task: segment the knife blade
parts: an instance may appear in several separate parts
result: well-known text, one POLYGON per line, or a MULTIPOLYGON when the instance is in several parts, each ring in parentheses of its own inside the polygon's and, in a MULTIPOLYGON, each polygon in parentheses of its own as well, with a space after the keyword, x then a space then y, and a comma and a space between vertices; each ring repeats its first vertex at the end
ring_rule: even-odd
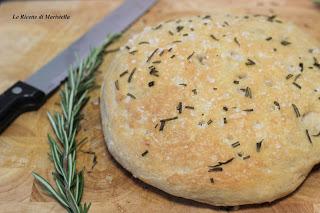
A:
POLYGON ((77 66, 76 62, 85 58, 89 55, 91 48, 102 45, 104 40, 108 34, 114 34, 123 32, 126 29, 136 20, 158 1, 156 0, 125 0, 117 9, 112 12, 66 49, 32 75, 25 81, 18 81, 8 89, 4 93, 0 95, 0 134, 22 113, 39 109, 50 95, 53 93, 66 78, 70 66, 77 66))

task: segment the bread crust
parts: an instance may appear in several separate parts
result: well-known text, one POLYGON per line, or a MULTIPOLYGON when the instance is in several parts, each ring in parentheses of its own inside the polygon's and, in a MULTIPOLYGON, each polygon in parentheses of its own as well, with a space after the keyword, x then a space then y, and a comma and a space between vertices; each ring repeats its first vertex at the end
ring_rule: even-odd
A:
POLYGON ((152 27, 147 27, 141 32, 132 36, 116 55, 106 72, 101 95, 101 113, 103 129, 108 150, 119 163, 136 177, 149 184, 174 195, 214 205, 225 206, 269 202, 287 195, 293 191, 301 184, 312 168, 320 159, 320 139, 317 135, 320 131, 320 64, 320 46, 318 42, 292 24, 284 22, 277 17, 238 15, 210 14, 162 22, 152 27))

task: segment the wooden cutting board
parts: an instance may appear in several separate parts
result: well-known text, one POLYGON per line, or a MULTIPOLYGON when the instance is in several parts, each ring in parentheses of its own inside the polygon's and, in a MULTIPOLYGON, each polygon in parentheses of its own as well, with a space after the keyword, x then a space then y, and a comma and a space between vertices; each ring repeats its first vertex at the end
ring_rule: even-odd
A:
MULTIPOLYGON (((106 14, 118 6, 121 0, 96 0, 86 1, 9 1, 0 4, 0 92, 19 79, 24 79, 48 61, 86 31, 106 14), (50 14, 71 15, 69 20, 14 20, 12 15, 33 15, 50 14)), ((92 202, 92 212, 226 212, 231 209, 214 207, 169 195, 134 178, 111 158, 106 148, 101 129, 99 107, 99 88, 92 92, 90 101, 84 111, 84 119, 81 125, 80 137, 88 137, 88 143, 82 147, 78 156, 79 168, 85 168, 85 191, 83 200, 92 202)), ((57 103, 59 99, 57 93, 38 111, 25 114, 15 121, 0 137, 0 212, 64 212, 62 208, 53 200, 44 194, 31 176, 31 171, 36 171, 46 177, 50 177, 52 165, 48 158, 48 145, 46 137, 50 129, 45 112, 59 110, 57 103)), ((217 10, 223 10, 231 12, 241 12, 270 14, 274 13, 297 24, 320 40, 320 9, 309 0, 193 0, 160 0, 158 4, 144 16, 121 38, 126 39, 132 33, 141 29, 146 25, 163 19, 190 14, 207 13, 217 10)), ((237 212, 320 212, 320 173, 319 168, 315 168, 300 188, 292 194, 278 201, 268 204, 241 207, 237 212)), ((98 84, 101 84, 103 72, 112 58, 112 53, 106 57, 98 75, 98 84)), ((119 42, 108 48, 119 48, 119 42)))

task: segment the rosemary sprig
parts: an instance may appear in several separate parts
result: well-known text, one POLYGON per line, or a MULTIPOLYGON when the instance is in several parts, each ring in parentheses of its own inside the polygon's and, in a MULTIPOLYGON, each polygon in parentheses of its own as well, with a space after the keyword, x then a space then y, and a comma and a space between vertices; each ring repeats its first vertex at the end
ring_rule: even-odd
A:
POLYGON ((49 155, 54 165, 54 172, 52 172, 53 178, 55 182, 55 187, 40 175, 34 172, 32 173, 34 177, 49 195, 55 199, 70 213, 85 213, 89 211, 91 203, 87 204, 88 203, 81 204, 81 200, 84 187, 84 178, 83 171, 77 171, 76 166, 76 155, 77 147, 86 140, 77 141, 76 136, 79 130, 79 125, 81 118, 80 112, 83 108, 89 99, 88 92, 94 86, 95 80, 94 73, 102 62, 104 48, 112 42, 119 35, 111 35, 113 36, 108 36, 103 45, 92 50, 88 57, 80 62, 78 68, 69 68, 68 79, 63 89, 60 94, 60 99, 61 112, 55 112, 54 114, 48 113, 48 117, 52 127, 55 137, 48 134, 48 139, 50 146, 50 151, 49 155))
POLYGON ((320 4, 320 0, 314 0, 314 3, 318 4, 319 6, 320 4))

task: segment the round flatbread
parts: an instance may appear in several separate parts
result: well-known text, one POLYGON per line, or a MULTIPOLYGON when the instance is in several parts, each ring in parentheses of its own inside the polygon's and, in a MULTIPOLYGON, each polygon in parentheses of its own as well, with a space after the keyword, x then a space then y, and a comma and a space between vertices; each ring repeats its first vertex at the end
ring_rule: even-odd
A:
POLYGON ((109 151, 120 164, 141 180, 173 195, 215 205, 225 206, 268 202, 284 196, 295 190, 303 181, 313 166, 320 161, 320 43, 292 24, 284 22, 276 16, 248 15, 230 15, 212 14, 166 21, 151 27, 147 27, 141 32, 132 36, 116 55, 106 73, 101 99, 101 109, 104 133, 109 151))

